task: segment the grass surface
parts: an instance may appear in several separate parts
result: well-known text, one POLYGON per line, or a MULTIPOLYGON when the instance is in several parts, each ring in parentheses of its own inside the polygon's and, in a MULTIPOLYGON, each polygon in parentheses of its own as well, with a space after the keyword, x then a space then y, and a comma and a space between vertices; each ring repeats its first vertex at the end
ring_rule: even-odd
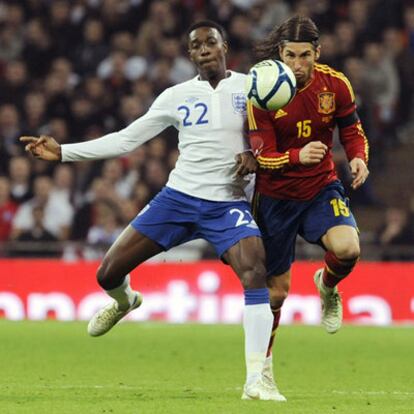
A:
POLYGON ((282 327, 279 333, 276 368, 279 387, 288 399, 288 403, 240 400, 244 379, 243 334, 240 326, 165 325, 124 323, 102 338, 89 338, 86 333, 86 323, 38 322, 0 322, 0 414, 36 414, 163 413, 258 413, 321 414, 330 413, 363 414, 414 413, 414 359, 413 354, 414 328, 374 328, 345 326, 337 335, 329 336, 319 327, 282 327))

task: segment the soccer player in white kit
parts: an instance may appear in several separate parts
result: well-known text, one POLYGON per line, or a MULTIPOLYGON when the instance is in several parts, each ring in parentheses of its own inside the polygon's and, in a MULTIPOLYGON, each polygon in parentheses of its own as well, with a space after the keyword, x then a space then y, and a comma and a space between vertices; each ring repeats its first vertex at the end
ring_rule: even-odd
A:
POLYGON ((276 387, 271 387, 262 380, 262 372, 273 321, 266 284, 265 255, 259 230, 251 214, 244 190, 248 182, 244 176, 254 171, 256 163, 248 150, 244 137, 246 99, 244 91, 245 75, 226 70, 227 44, 224 39, 224 30, 214 22, 202 21, 191 26, 188 32, 188 48, 190 57, 198 69, 198 77, 169 88, 159 95, 146 114, 122 130, 94 140, 80 143, 60 145, 51 137, 21 137, 28 151, 38 158, 65 162, 108 158, 126 154, 172 125, 179 130, 179 157, 166 185, 126 228, 107 252, 97 272, 97 282, 114 300, 95 314, 88 326, 88 333, 93 336, 103 335, 128 313, 141 305, 142 295, 130 287, 129 274, 134 268, 156 254, 195 238, 204 238, 213 244, 219 257, 231 266, 239 278, 244 289, 245 304, 243 322, 245 334, 245 352, 247 375, 242 398, 285 401, 276 387), (236 159, 245 161, 250 156, 252 164, 244 162, 242 168, 236 159))

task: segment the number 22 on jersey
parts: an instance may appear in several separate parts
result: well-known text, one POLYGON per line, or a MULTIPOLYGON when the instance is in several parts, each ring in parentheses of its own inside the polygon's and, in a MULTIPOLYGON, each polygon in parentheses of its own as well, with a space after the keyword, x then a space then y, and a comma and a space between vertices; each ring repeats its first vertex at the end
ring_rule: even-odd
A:
POLYGON ((186 127, 194 125, 199 125, 208 124, 209 120, 207 118, 208 108, 206 104, 201 102, 199 102, 191 106, 182 105, 177 108, 179 112, 183 113, 184 117, 183 118, 183 126, 186 127))

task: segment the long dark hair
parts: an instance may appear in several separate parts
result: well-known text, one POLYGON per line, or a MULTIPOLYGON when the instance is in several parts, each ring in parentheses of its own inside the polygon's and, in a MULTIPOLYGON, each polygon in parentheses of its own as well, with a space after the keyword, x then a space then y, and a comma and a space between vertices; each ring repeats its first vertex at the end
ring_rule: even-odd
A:
POLYGON ((307 17, 301 16, 295 16, 282 23, 279 27, 275 27, 265 39, 257 44, 255 48, 255 54, 258 61, 269 59, 280 59, 279 51, 279 47, 288 42, 310 42, 316 48, 319 44, 319 30, 313 20, 307 17))

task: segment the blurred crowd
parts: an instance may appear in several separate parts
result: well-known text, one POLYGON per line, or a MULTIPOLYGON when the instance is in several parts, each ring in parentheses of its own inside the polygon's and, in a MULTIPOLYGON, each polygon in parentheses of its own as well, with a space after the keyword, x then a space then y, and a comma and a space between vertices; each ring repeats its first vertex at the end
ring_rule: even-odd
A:
MULTIPOLYGON (((230 49, 228 64, 230 69, 246 72, 254 61, 254 43, 291 15, 300 14, 312 17, 321 30, 322 62, 346 73, 355 89, 360 115, 373 149, 370 168, 374 175, 376 168, 383 168, 387 151, 398 143, 397 130, 413 121, 414 61, 414 2, 400 0, 192 0, 40 0, 4 1, 0 2, 0 241, 44 242, 42 247, 56 241, 85 240, 92 246, 106 246, 114 240, 123 228, 164 184, 177 158, 176 131, 171 128, 124 158, 72 164, 48 163, 28 157, 18 139, 22 135, 51 135, 61 144, 92 139, 122 128, 146 112, 156 96, 166 88, 195 76, 195 71, 186 53, 186 28, 195 21, 206 18, 219 22, 227 30, 230 49)), ((61 255, 60 249, 14 250, 10 248, 4 255, 61 255)), ((414 244, 413 213, 405 213, 406 240, 414 244)), ((360 197, 360 203, 376 203, 369 184, 360 197)), ((379 238, 379 244, 392 240, 389 234, 379 238)), ((347 162, 338 154, 338 169, 347 162)), ((102 254, 99 249, 90 251, 90 258, 102 254)))

